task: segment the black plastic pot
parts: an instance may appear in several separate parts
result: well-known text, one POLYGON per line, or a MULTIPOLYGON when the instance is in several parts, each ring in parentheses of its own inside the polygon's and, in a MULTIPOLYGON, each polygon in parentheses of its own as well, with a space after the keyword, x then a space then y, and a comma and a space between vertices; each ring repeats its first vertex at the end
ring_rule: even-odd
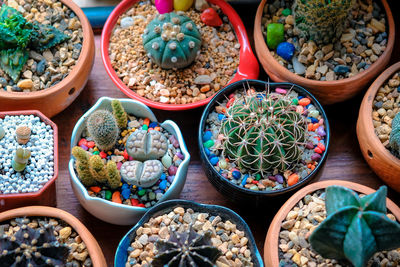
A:
POLYGON ((312 180, 317 180, 321 174, 320 170, 322 169, 326 161, 330 140, 330 126, 326 114, 321 105, 314 96, 305 89, 297 85, 289 83, 271 83, 258 80, 242 80, 229 85, 216 94, 206 107, 202 115, 198 132, 198 142, 202 164, 209 181, 219 192, 231 200, 241 204, 249 204, 257 206, 271 200, 272 197, 288 198, 290 194, 309 183, 312 180), (306 177, 294 185, 289 187, 271 191, 256 191, 241 187, 231 182, 218 173, 207 157, 203 144, 202 138, 208 116, 214 110, 216 103, 221 102, 225 99, 232 93, 243 88, 248 88, 249 86, 258 91, 265 91, 268 85, 271 91, 278 87, 284 89, 290 89, 295 90, 300 96, 308 97, 323 117, 325 124, 325 130, 326 134, 325 145, 326 149, 315 169, 306 177))

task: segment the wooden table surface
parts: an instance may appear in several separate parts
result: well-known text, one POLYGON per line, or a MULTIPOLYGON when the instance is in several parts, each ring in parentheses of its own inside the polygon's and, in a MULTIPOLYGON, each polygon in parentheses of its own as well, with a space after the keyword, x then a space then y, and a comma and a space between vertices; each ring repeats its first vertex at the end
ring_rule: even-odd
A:
MULTIPOLYGON (((52 119, 59 126, 59 154, 60 158, 59 175, 57 182, 57 207, 67 211, 79 218, 88 228, 98 241, 103 251, 109 266, 113 266, 114 253, 120 240, 132 226, 117 226, 103 222, 89 214, 79 203, 72 190, 67 166, 70 155, 70 139, 73 128, 78 119, 102 96, 121 98, 126 97, 112 82, 106 73, 100 55, 100 34, 96 33, 95 39, 96 47, 96 56, 93 70, 86 87, 79 97, 65 110, 52 119)), ((181 112, 173 112, 153 110, 160 121, 170 119, 176 122, 180 127, 192 158, 188 172, 187 181, 180 198, 196 201, 202 203, 216 204, 228 207, 240 214, 248 223, 256 240, 259 249, 262 255, 264 241, 270 222, 282 203, 274 201, 260 208, 256 212, 238 207, 216 191, 213 186, 209 183, 201 166, 197 141, 197 131, 200 118, 203 108, 181 112)), ((362 94, 347 102, 325 107, 331 126, 332 132, 330 149, 328 158, 322 173, 321 180, 336 179, 347 180, 360 183, 377 189, 382 183, 365 162, 360 151, 356 135, 356 122, 359 108, 362 98, 362 94)), ((240 9, 245 12, 240 14, 249 30, 249 36, 252 40, 252 27, 255 9, 240 9)), ((400 41, 397 36, 391 64, 400 60, 400 41)), ((389 197, 400 206, 400 195, 389 189, 389 197)), ((267 79, 267 75, 261 70, 259 79, 267 79)), ((399 36, 399 23, 395 34, 399 36)), ((390 3, 394 11, 393 3, 397 0, 391 0, 390 3)))

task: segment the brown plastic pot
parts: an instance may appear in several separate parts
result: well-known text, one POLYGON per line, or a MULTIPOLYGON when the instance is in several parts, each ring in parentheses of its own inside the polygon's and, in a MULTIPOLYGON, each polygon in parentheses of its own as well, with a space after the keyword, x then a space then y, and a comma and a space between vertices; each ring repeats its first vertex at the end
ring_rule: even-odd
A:
POLYGON ((361 150, 364 157, 368 164, 372 169, 385 183, 398 192, 400 192, 400 159, 391 154, 389 150, 385 148, 375 133, 372 117, 372 109, 373 101, 377 92, 385 82, 393 76, 396 72, 400 71, 400 61, 387 69, 378 77, 370 87, 363 99, 360 109, 357 124, 357 135, 361 150))
POLYGON ((78 96, 85 86, 89 77, 94 61, 95 52, 94 35, 90 23, 81 8, 71 0, 59 0, 64 4, 70 8, 74 12, 81 22, 83 33, 83 41, 80 55, 76 64, 68 75, 59 83, 49 88, 43 90, 32 92, 9 92, 2 90, 0 92, 0 111, 15 110, 39 110, 48 117, 52 117, 67 108, 78 96))
POLYGON ((0 194, 0 212, 3 211, 14 208, 31 205, 37 205, 56 206, 56 188, 55 181, 58 176, 58 130, 57 125, 44 115, 40 112, 36 110, 23 110, 25 111, 20 111, 0 112, 0 118, 3 118, 7 115, 13 116, 24 115, 34 115, 40 117, 41 120, 52 127, 53 131, 54 149, 54 172, 53 176, 39 191, 30 193, 6 194, 0 194))
POLYGON ((29 206, 27 207, 19 208, 0 213, 0 223, 14 218, 21 217, 43 217, 56 218, 61 220, 65 222, 75 230, 79 235, 86 246, 94 267, 107 267, 106 262, 102 251, 97 241, 85 226, 75 217, 69 213, 63 210, 55 208, 42 206, 29 206))
MULTIPOLYGON (((296 193, 290 198, 286 201, 275 216, 270 225, 266 238, 264 246, 264 260, 265 266, 272 267, 279 267, 279 249, 278 251, 279 235, 280 231, 282 222, 284 221, 287 215, 299 201, 307 195, 321 189, 324 189, 329 186, 333 185, 337 185, 345 187, 353 190, 359 193, 366 194, 370 194, 377 191, 373 189, 363 185, 351 182, 339 180, 328 180, 311 184, 305 187, 296 193)), ((397 220, 400 220, 400 209, 394 202, 387 198, 387 210, 395 216, 397 220)))
POLYGON ((389 30, 387 46, 384 52, 379 56, 378 60, 371 65, 368 69, 350 78, 333 81, 319 81, 305 78, 289 71, 287 68, 279 64, 272 55, 266 44, 262 31, 261 23, 264 7, 267 3, 267 0, 262 0, 257 10, 254 28, 254 36, 256 53, 264 69, 274 82, 289 82, 300 85, 308 90, 323 104, 332 104, 344 101, 354 96, 359 92, 375 77, 380 74, 389 62, 394 45, 395 37, 395 25, 391 10, 386 0, 380 0, 385 10, 387 18, 387 23, 389 26, 389 30))

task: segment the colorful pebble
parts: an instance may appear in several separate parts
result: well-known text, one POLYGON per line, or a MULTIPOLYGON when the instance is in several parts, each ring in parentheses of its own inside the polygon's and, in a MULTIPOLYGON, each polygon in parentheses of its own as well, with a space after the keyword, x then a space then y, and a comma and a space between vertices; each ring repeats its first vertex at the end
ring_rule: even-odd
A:
POLYGON ((159 185, 159 187, 161 190, 165 190, 167 186, 167 180, 162 180, 159 185))
POLYGON ((272 49, 276 49, 279 44, 284 41, 284 25, 279 23, 271 23, 267 25, 267 42, 268 48, 272 49))
POLYGON ((105 193, 105 199, 110 200, 112 197, 112 192, 108 190, 106 190, 105 193))
POLYGON ((90 187, 90 190, 94 192, 95 193, 99 193, 101 190, 101 188, 97 186, 92 186, 94 187, 90 187))
POLYGON ((216 166, 219 160, 219 158, 215 156, 216 157, 212 157, 210 160, 210 163, 215 166, 215 164, 216 166))
POLYGON ((174 0, 173 3, 174 9, 177 11, 187 11, 193 4, 194 0, 174 0))
POLYGON ((209 148, 213 146, 214 145, 214 141, 213 140, 209 140, 205 142, 204 141, 204 146, 207 148, 209 148))
POLYGON ((205 131, 203 137, 203 142, 205 142, 211 139, 212 137, 212 132, 210 131, 205 131))
POLYGON ((280 88, 276 88, 276 90, 275 91, 280 94, 286 94, 287 92, 287 90, 280 88))
POLYGON ((292 174, 288 177, 288 182, 287 180, 288 186, 291 186, 295 184, 299 181, 299 177, 298 174, 294 173, 292 174))
POLYGON ((112 202, 122 204, 121 195, 119 191, 115 191, 112 195, 112 202))
POLYGON ((308 98, 303 98, 301 99, 300 99, 298 103, 300 104, 298 105, 305 106, 306 106, 310 104, 311 102, 312 101, 308 98))
MULTIPOLYGON (((223 23, 217 12, 212 8, 206 8, 202 13, 200 17, 202 22, 208 26, 217 27, 221 26, 223 23)), ((177 1, 184 1, 182 0, 174 0, 177 1)))
POLYGON ((292 58, 294 54, 295 50, 295 48, 293 44, 288 42, 281 42, 277 47, 276 51, 278 55, 287 61, 290 61, 292 58))
POLYGON ((155 0, 155 6, 160 14, 169 13, 169 12, 173 11, 174 1, 172 0, 155 0))

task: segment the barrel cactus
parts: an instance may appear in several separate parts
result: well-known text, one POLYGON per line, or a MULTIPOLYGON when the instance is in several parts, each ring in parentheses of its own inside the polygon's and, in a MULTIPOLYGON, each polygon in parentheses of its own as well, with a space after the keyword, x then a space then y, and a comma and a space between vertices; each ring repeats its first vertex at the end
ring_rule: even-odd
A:
POLYGON ((397 114, 393 120, 392 121, 392 129, 389 140, 389 144, 392 151, 395 155, 399 157, 400 155, 400 113, 397 113, 397 114))
POLYGON ((296 112, 296 106, 292 104, 291 100, 288 96, 275 93, 266 93, 256 92, 254 93, 244 94, 235 98, 233 102, 226 111, 226 117, 223 121, 219 132, 224 135, 223 146, 223 153, 236 163, 240 168, 252 172, 264 175, 275 170, 284 171, 292 168, 294 164, 300 159, 305 140, 306 124, 304 119, 300 114, 296 112))
POLYGON ((176 13, 172 12, 171 13, 161 14, 151 21, 146 28, 143 37, 143 45, 149 56, 156 64, 165 69, 180 68, 186 67, 194 61, 201 47, 201 35, 193 21, 181 12, 176 13))
POLYGON ((296 0, 293 6, 293 10, 295 21, 295 26, 300 30, 301 36, 309 40, 312 40, 320 44, 327 44, 338 41, 346 27, 346 21, 349 15, 352 6, 353 0, 296 0))
POLYGON ((325 201, 327 217, 312 233, 309 240, 313 249, 323 257, 340 260, 345 259, 349 260, 355 267, 361 267, 366 266, 367 262, 376 252, 396 249, 400 247, 400 224, 388 218, 386 214, 386 201, 387 187, 383 186, 374 193, 360 198, 356 192, 341 186, 331 186, 326 188, 326 197, 325 201))
POLYGON ((90 115, 86 122, 88 132, 95 142, 98 148, 106 151, 112 149, 116 142, 119 134, 119 129, 116 121, 112 113, 107 110, 97 110, 90 115))

